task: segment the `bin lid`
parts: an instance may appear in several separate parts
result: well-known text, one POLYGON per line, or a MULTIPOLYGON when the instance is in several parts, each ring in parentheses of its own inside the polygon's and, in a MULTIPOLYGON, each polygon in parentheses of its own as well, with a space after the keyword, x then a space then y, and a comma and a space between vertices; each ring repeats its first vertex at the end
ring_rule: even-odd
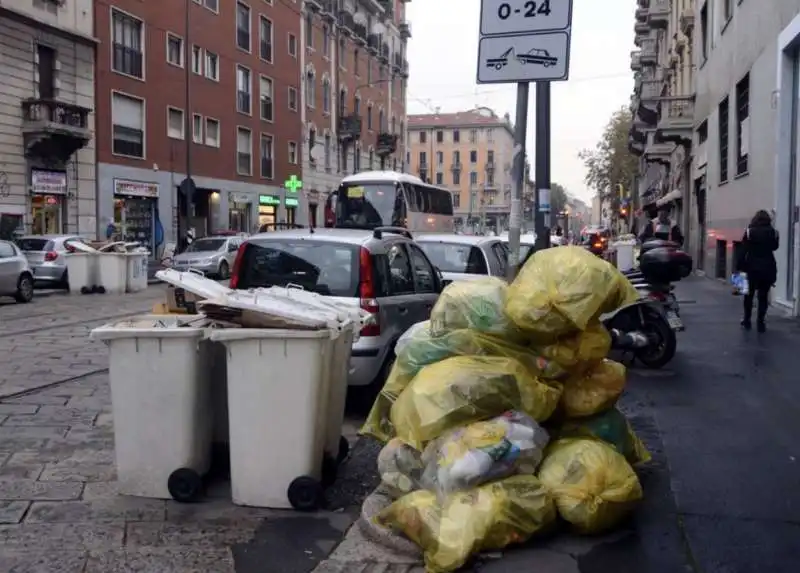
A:
POLYGON ((341 318, 334 311, 328 311, 285 297, 262 291, 231 291, 218 298, 209 299, 197 303, 198 308, 212 317, 219 315, 223 319, 226 309, 248 314, 241 317, 247 319, 248 326, 262 326, 272 328, 301 329, 305 330, 326 329, 340 330, 345 322, 352 323, 341 318))
POLYGON ((115 321, 94 329, 90 333, 90 338, 104 341, 116 339, 137 338, 201 338, 205 336, 205 329, 211 322, 207 318, 190 315, 142 315, 115 321))
POLYGON ((172 269, 166 269, 156 272, 155 277, 162 281, 185 290, 203 299, 223 299, 226 294, 236 292, 236 291, 204 276, 198 272, 190 271, 183 272, 172 269))

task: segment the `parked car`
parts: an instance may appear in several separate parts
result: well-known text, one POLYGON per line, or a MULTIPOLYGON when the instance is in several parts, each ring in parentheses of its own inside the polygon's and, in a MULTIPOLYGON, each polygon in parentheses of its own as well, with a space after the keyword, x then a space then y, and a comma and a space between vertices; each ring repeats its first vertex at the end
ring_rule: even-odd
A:
POLYGON ((172 268, 183 272, 190 269, 198 271, 208 276, 213 276, 223 280, 228 278, 236 256, 237 251, 247 237, 242 235, 225 235, 200 238, 192 242, 184 252, 172 257, 172 268))
POLYGON ((0 296, 10 296, 15 298, 17 302, 28 303, 34 298, 34 283, 32 270, 26 257, 23 253, 14 243, 7 241, 0 241, 0 296))
POLYGON ((416 242, 442 274, 445 284, 458 280, 472 280, 485 276, 505 277, 509 253, 507 245, 503 238, 472 235, 442 234, 427 234, 416 237, 416 242))
POLYGON ((298 285, 309 291, 340 298, 345 303, 358 305, 373 315, 374 321, 362 329, 360 337, 353 346, 349 380, 350 386, 374 389, 381 387, 394 360, 394 346, 399 336, 415 323, 427 320, 442 288, 442 279, 435 267, 407 231, 381 229, 367 230, 324 228, 274 231, 251 236, 240 248, 233 268, 230 286, 237 289, 277 286, 298 285))
POLYGON ((82 237, 75 235, 31 235, 18 238, 15 242, 27 259, 34 276, 34 281, 37 283, 66 288, 68 287, 68 279, 67 264, 65 255, 75 249, 70 248, 70 243, 77 242, 86 242, 82 237))

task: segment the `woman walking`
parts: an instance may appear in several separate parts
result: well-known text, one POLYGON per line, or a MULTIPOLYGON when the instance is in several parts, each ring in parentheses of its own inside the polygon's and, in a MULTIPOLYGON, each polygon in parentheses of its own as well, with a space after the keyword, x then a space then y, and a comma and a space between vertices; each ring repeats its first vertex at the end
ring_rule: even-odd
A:
POLYGON ((774 229, 770 215, 765 210, 759 210, 754 216, 742 239, 741 249, 738 263, 739 271, 747 274, 749 288, 747 293, 744 297, 744 315, 741 324, 744 329, 749 330, 753 327, 751 321, 754 298, 757 298, 757 332, 765 332, 765 318, 769 301, 769 292, 777 278, 777 268, 774 252, 779 248, 779 239, 778 232, 774 229))

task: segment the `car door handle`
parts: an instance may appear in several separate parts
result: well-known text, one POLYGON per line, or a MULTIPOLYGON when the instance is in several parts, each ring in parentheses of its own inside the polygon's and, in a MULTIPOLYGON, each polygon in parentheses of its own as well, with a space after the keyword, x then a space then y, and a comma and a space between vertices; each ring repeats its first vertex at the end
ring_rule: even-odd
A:
POLYGON ((399 314, 404 315, 408 313, 408 308, 403 306, 402 306, 398 308, 398 310, 399 314))

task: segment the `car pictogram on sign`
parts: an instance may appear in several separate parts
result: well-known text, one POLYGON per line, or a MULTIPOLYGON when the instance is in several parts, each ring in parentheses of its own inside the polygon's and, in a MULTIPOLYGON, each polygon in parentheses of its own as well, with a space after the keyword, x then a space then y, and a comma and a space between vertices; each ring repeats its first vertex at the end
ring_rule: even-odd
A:
POLYGON ((521 64, 536 64, 541 65, 547 68, 548 67, 555 66, 558 62, 558 58, 551 56, 547 50, 533 48, 526 53, 517 55, 516 58, 521 64))

